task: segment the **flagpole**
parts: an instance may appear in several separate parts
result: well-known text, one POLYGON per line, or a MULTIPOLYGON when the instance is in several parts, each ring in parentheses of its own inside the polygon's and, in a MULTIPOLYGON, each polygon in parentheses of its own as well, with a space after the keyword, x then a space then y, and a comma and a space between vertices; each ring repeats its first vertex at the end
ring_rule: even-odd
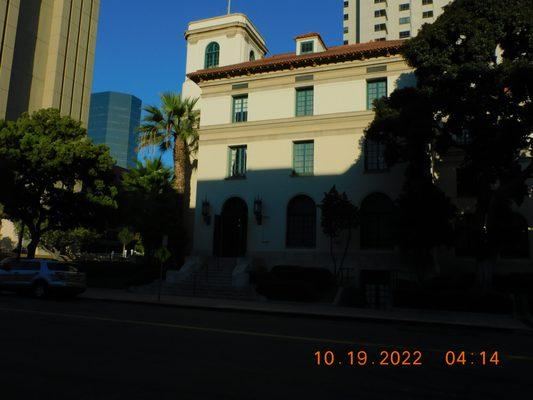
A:
POLYGON ((228 0, 228 7, 227 14, 229 15, 231 12, 231 0, 228 0))

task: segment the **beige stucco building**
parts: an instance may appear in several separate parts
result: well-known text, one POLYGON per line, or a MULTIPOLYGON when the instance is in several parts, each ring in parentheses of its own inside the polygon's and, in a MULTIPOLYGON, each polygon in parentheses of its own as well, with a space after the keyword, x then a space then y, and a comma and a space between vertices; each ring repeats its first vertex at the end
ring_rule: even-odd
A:
POLYGON ((0 0, 0 118, 15 119, 24 112, 51 107, 60 109, 62 113, 87 124, 92 83, 100 0, 0 0))
POLYGON ((405 39, 415 36, 424 24, 434 22, 443 12, 443 8, 453 0, 343 0, 343 35, 345 44, 363 43, 371 41, 405 39))
MULTIPOLYGON (((322 232, 318 205, 333 185, 361 209, 362 221, 351 242, 346 266, 361 268, 400 268, 403 264, 401 253, 394 245, 391 231, 393 204, 401 190, 404 179, 403 166, 387 167, 381 145, 364 140, 364 131, 374 117, 372 109, 373 100, 390 94, 393 90, 415 84, 414 74, 399 54, 403 41, 377 41, 359 44, 328 47, 316 32, 295 37, 294 52, 266 57, 265 41, 247 17, 239 13, 225 16, 191 23, 187 32, 187 77, 183 90, 184 96, 200 96, 201 122, 198 168, 193 178, 193 197, 190 208, 195 210, 193 255, 197 258, 222 257, 245 259, 249 262, 269 266, 286 264, 330 266, 329 240, 322 232)), ((467 212, 470 202, 457 191, 457 165, 451 160, 439 163, 439 183, 454 201, 467 212)), ((508 265, 523 265, 532 261, 533 237, 529 232, 533 214, 533 207, 529 198, 519 211, 526 219, 521 252, 506 261, 508 265)), ((459 267, 476 264, 472 258, 458 258, 455 249, 442 249, 437 257, 440 262, 459 267)))

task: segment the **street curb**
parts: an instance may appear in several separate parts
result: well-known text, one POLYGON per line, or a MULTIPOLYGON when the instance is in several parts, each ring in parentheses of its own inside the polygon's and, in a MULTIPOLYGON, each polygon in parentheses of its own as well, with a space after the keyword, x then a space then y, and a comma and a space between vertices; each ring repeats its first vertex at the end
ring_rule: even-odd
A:
MULTIPOLYGON (((189 304, 174 304, 152 300, 116 299, 103 296, 82 294, 79 298, 100 301, 135 304, 173 308, 192 309, 230 312, 235 313, 239 313, 290 316, 304 318, 310 318, 326 320, 374 322, 387 324, 404 325, 433 326, 444 327, 461 328, 474 330, 489 329, 494 331, 533 332, 533 328, 528 326, 520 327, 510 327, 486 325, 471 325, 458 322, 452 322, 426 321, 411 319, 388 318, 381 316, 360 316, 338 315, 308 312, 310 313, 285 310, 273 310, 249 308, 245 308, 234 306, 224 306, 189 304)), ((525 325, 531 325, 519 320, 525 325)))

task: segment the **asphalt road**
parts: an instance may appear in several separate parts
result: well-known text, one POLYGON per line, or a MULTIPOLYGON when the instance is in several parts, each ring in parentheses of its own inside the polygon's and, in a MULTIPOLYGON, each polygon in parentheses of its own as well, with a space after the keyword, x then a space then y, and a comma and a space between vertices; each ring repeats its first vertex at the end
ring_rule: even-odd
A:
POLYGON ((83 300, 67 301, 41 301, 0 293, 0 399, 151 399, 408 399, 530 399, 533 387, 533 336, 526 332, 510 332, 386 323, 343 321, 176 308, 83 300), (380 365, 381 352, 401 351, 401 361, 413 364, 421 352, 420 365, 393 366, 396 359, 387 358, 389 365, 380 365), (467 352, 465 365, 446 366, 445 353, 450 350, 467 352), (482 351, 498 352, 499 365, 480 365, 482 358, 469 356, 482 351), (316 365, 315 352, 334 352, 335 360, 322 356, 322 365, 316 365), (365 351, 368 357, 364 366, 357 365, 359 351, 365 351), (354 365, 350 365, 349 351, 354 351, 354 365), (404 350, 412 353, 408 361, 404 350), (325 361, 332 362, 331 366, 324 365, 325 361))

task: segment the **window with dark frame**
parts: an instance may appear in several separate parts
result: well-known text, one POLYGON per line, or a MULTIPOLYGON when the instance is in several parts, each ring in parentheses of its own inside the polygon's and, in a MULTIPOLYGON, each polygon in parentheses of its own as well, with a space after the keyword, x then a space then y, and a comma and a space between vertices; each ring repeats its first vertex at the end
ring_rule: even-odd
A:
POLYGON ((309 196, 301 195, 293 198, 289 203, 287 207, 286 246, 294 248, 316 248, 316 223, 317 219, 316 214, 316 204, 309 196))
POLYGON ((296 116, 312 116, 314 112, 314 87, 306 87, 302 88, 296 88, 296 116))
POLYGON ((408 3, 403 3, 405 4, 400 4, 399 7, 399 11, 406 11, 410 10, 410 4, 408 3))
POLYGON ((345 22, 347 20, 349 20, 349 14, 344 14, 344 18, 345 22))
POLYGON ((375 32, 384 31, 388 30, 387 29, 386 24, 384 23, 380 24, 375 24, 374 28, 375 32))
POLYGON ((385 145, 377 141, 366 139, 364 143, 364 163, 366 172, 381 172, 388 171, 389 167, 386 161, 385 154, 385 145))
POLYGON ((314 173, 314 141, 301 141, 293 142, 293 174, 296 176, 312 176, 314 173))
POLYGON ((236 123, 243 122, 247 122, 248 110, 248 95, 233 96, 233 109, 232 122, 236 123))
POLYGON ((204 65, 205 69, 214 68, 218 67, 219 65, 220 51, 220 45, 216 42, 210 42, 206 48, 205 57, 205 63, 204 65))
POLYGON ((246 176, 247 160, 247 145, 240 145, 238 146, 230 146, 228 149, 228 178, 242 178, 246 176))
POLYGON ((433 4, 433 0, 422 0, 422 5, 429 5, 433 4))
POLYGON ((431 10, 429 11, 424 11, 422 15, 423 18, 433 18, 434 14, 435 13, 431 10))
POLYGON ((360 244, 363 249, 392 249, 394 245, 393 220, 394 216, 394 207, 393 203, 389 197, 380 193, 374 193, 365 198, 361 204, 360 244))
POLYGON ((409 17, 401 17, 399 20, 399 24, 401 25, 410 24, 411 20, 411 18, 409 17))
POLYGON ((369 110, 373 109, 373 105, 375 100, 382 98, 387 96, 387 78, 378 78, 380 79, 375 79, 367 81, 367 109, 369 110))
POLYGON ((300 45, 300 53, 303 54, 309 54, 314 52, 314 42, 312 41, 305 41, 307 42, 302 42, 300 45))
POLYGON ((402 31, 399 33, 399 37, 400 39, 409 38, 411 35, 410 31, 402 31))
POLYGON ((375 10, 375 12, 374 13, 376 18, 382 17, 386 17, 387 13, 386 15, 386 11, 385 9, 381 9, 379 10, 375 10))

